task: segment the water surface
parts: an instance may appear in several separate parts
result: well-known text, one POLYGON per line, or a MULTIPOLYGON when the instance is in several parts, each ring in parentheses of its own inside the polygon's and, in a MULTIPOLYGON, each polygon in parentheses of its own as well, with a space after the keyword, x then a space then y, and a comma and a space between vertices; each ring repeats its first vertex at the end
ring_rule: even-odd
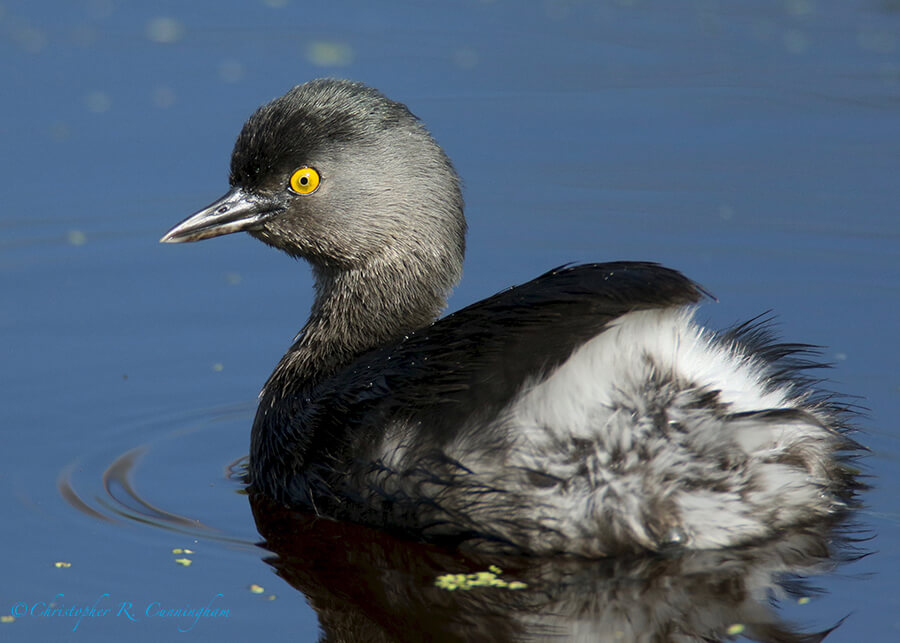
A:
POLYGON ((615 2, 307 3, 291 1, 133 4, 93 1, 0 4, 4 205, 0 218, 0 332, 2 567, 1 613, 19 616, 0 625, 3 640, 157 640, 179 636, 231 640, 317 640, 320 621, 329 627, 349 617, 376 628, 403 614, 407 630, 384 630, 384 637, 413 636, 422 608, 440 614, 453 632, 545 633, 560 624, 522 620, 522 613, 588 608, 569 599, 642 586, 648 577, 701 579, 678 590, 700 602, 718 564, 736 583, 751 582, 750 566, 776 576, 782 550, 757 550, 738 561, 701 558, 652 566, 620 560, 583 569, 455 558, 442 552, 400 547, 379 535, 280 516, 266 524, 274 552, 266 550, 238 476, 259 388, 303 321, 313 294, 308 269, 242 235, 184 247, 161 247, 156 241, 168 227, 225 191, 228 154, 242 122, 257 105, 312 77, 330 75, 360 79, 411 105, 450 154, 464 180, 470 231, 465 276, 449 304, 455 309, 567 261, 654 259, 684 271, 717 295, 699 314, 718 326, 774 310, 786 339, 824 345, 832 388, 856 396, 868 412, 861 422, 873 487, 857 520, 868 558, 836 566, 817 558, 820 534, 799 534, 808 556, 789 569, 809 579, 780 590, 776 618, 821 631, 847 616, 828 641, 891 640, 898 635, 898 471, 900 246, 900 7, 894 2, 615 2), (485 571, 496 562, 508 581, 528 581, 533 591, 477 589, 449 592, 432 584, 439 574, 485 571), (19 611, 41 603, 112 610, 102 617, 34 616, 19 611), (208 606, 220 614, 199 620, 160 616, 159 611, 208 606), (289 524, 297 540, 274 538, 289 524), (385 602, 392 588, 410 601, 385 602))

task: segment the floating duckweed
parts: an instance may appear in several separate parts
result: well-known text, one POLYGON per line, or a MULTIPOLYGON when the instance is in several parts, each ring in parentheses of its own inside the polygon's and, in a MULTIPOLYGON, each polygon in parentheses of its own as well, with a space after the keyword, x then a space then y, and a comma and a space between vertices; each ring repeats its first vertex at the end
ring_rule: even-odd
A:
POLYGON ((275 594, 271 594, 267 596, 266 595, 266 600, 272 601, 276 600, 277 596, 275 594))
POLYGON ((179 41, 184 37, 185 27, 183 23, 175 18, 165 17, 157 17, 148 22, 145 29, 145 34, 149 40, 161 44, 170 44, 179 41))
POLYGON ((0 616, 0 623, 11 623, 15 621, 16 620, 14 616, 8 615, 2 615, 4 616, 0 616))
POLYGON ((726 633, 730 636, 738 635, 744 632, 746 628, 744 624, 734 624, 727 627, 726 633))
POLYGON ((309 44, 307 51, 307 60, 314 65, 318 66, 331 67, 347 66, 353 62, 354 54, 352 47, 348 44, 342 42, 328 41, 316 41, 309 44))
POLYGON ((472 69, 478 65, 479 61, 479 56, 476 50, 470 47, 460 47, 452 53, 452 61, 458 68, 466 70, 472 69))
POLYGON ((57 568, 69 568, 73 565, 71 563, 62 561, 58 561, 53 564, 57 568))
POLYGON ((171 551, 172 554, 193 554, 194 552, 195 551, 189 549, 183 548, 173 548, 171 551))
POLYGON ((191 559, 185 558, 179 558, 174 561, 175 562, 180 565, 187 567, 191 565, 192 563, 191 559))
POLYGON ((442 575, 435 580, 435 584, 437 587, 451 591, 457 589, 457 585, 452 581, 452 575, 442 575))
POLYGON ((252 593, 257 594, 261 594, 265 591, 263 587, 259 585, 255 584, 251 584, 249 587, 249 591, 252 593))
POLYGON ((83 99, 84 104, 87 110, 93 113, 98 114, 106 112, 111 108, 112 101, 110 95, 104 91, 94 90, 86 94, 83 99))
POLYGON ((246 72, 243 64, 237 61, 231 60, 227 60, 222 62, 221 62, 218 68, 218 75, 221 80, 225 82, 234 83, 239 81, 245 76, 246 72))
POLYGON ((518 581, 509 582, 497 576, 503 571, 493 564, 488 571, 477 572, 468 574, 447 574, 439 576, 434 582, 437 587, 451 591, 458 589, 467 591, 475 587, 493 587, 517 590, 526 588, 528 584, 518 581))
POLYGON ((168 108, 175 104, 176 100, 176 94, 172 88, 165 86, 157 86, 152 90, 151 97, 152 101, 157 108, 168 108))
POLYGON ((798 599, 797 603, 800 605, 805 605, 809 603, 810 603, 811 599, 810 597, 802 597, 798 599))

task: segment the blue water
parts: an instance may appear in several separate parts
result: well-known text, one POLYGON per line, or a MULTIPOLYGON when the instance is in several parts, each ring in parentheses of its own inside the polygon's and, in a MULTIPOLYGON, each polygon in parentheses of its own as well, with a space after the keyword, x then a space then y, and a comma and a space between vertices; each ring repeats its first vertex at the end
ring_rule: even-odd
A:
POLYGON ((237 472, 247 447, 256 394, 309 311, 312 292, 308 269, 241 234, 185 247, 160 246, 156 240, 172 225, 225 191, 229 152, 241 124, 257 105, 310 78, 327 75, 360 79, 409 105, 445 147, 463 178, 470 230, 465 274, 449 305, 455 309, 564 262, 627 259, 656 260, 682 270, 716 294, 699 316, 721 326, 773 309, 785 338, 827 346, 831 385, 867 408, 860 439, 873 450, 864 463, 873 487, 857 520, 867 558, 816 574, 810 581, 824 591, 781 596, 780 614, 812 632, 848 617, 828 641, 900 639, 900 512, 896 501, 900 484, 900 341, 900 6, 896 1, 618 2, 303 3, 292 1, 139 4, 88 0, 81 2, 4 2, 0 7, 0 128, 3 208, 0 212, 0 561, 0 614, 18 617, 0 624, 1 640, 154 641, 182 636, 206 640, 317 640, 322 606, 275 574, 292 577, 264 550, 237 472), (199 621, 159 615, 158 610, 210 605, 221 613, 199 621), (51 602, 64 609, 97 605, 96 617, 38 616, 51 602))

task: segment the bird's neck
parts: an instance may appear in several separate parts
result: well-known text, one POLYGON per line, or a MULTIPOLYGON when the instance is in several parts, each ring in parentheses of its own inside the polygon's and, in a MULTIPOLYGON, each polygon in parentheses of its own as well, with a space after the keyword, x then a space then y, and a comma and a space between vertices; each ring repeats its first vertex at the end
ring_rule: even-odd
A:
POLYGON ((444 293, 410 281, 408 268, 392 269, 382 265, 362 269, 342 270, 315 268, 316 296, 309 319, 295 342, 274 371, 266 388, 276 381, 287 394, 312 387, 348 365, 365 352, 394 342, 413 331, 429 324, 436 318, 444 304, 444 293))
POLYGON ((394 343, 407 334, 432 322, 444 305, 445 289, 410 281, 417 273, 407 267, 390 269, 384 265, 365 269, 343 270, 314 269, 316 280, 316 297, 309 319, 294 343, 278 364, 261 393, 251 441, 251 469, 259 472, 274 466, 272 459, 280 460, 285 446, 307 444, 310 437, 296 415, 308 409, 316 387, 351 364, 362 354, 378 347, 394 343))

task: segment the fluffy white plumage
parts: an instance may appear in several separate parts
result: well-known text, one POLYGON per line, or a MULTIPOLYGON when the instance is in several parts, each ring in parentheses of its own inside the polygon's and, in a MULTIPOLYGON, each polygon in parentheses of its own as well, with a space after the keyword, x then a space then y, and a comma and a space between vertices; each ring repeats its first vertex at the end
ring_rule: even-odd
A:
MULTIPOLYGON (((845 506, 830 490, 833 455, 844 439, 828 426, 830 407, 810 400, 808 392, 793 383, 773 380, 772 366, 749 351, 741 342, 720 337, 694 323, 692 308, 635 311, 618 318, 606 330, 576 350, 569 359, 547 376, 527 383, 489 429, 505 436, 497 448, 472 450, 472 428, 446 447, 443 455, 461 466, 453 481, 479 491, 471 495, 448 495, 445 503, 424 512, 437 522, 449 515, 458 523, 461 515, 495 538, 535 552, 568 551, 594 557, 639 546, 654 550, 674 545, 697 549, 731 546, 761 538, 782 527, 825 516, 845 506)), ((399 426, 382 441, 383 464, 393 471, 413 471, 420 456, 393 439, 409 433, 399 426)), ((393 480, 393 492, 411 493, 409 477, 393 480)), ((415 480, 417 492, 422 494, 422 480, 415 480)), ((432 487, 431 494, 440 499, 440 490, 432 487)))

